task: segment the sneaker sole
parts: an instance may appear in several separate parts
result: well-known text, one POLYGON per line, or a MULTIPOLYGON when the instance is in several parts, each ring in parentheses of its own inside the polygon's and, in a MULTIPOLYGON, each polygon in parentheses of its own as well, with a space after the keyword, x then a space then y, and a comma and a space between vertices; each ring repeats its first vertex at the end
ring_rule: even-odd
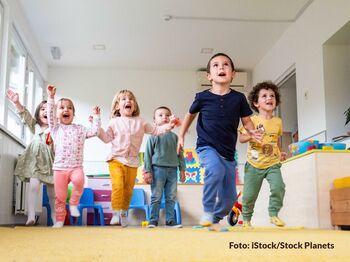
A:
POLYGON ((204 227, 208 227, 212 225, 212 222, 208 221, 204 221, 206 222, 200 222, 200 226, 204 227))
POLYGON ((181 228, 184 226, 180 225, 175 225, 177 226, 164 226, 167 228, 181 228))

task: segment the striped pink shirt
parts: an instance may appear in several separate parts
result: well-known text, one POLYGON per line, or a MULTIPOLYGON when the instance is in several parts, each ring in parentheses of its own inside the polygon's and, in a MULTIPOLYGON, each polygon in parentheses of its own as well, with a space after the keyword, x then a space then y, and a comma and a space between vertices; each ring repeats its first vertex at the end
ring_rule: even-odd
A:
POLYGON ((106 160, 110 160, 114 159, 118 161, 127 166, 134 167, 139 167, 139 159, 138 155, 142 142, 144 134, 159 135, 167 132, 171 130, 170 124, 166 124, 161 126, 156 126, 146 122, 140 117, 116 117, 111 119, 105 132, 101 127, 98 137, 104 142, 107 143, 112 142, 112 147, 111 152, 106 160))
POLYGON ((57 123, 57 119, 55 116, 55 108, 53 99, 48 99, 47 108, 48 114, 48 118, 49 126, 51 130, 51 135, 53 139, 54 143, 54 150, 55 154, 53 168, 55 170, 61 170, 82 167, 84 152, 84 145, 85 139, 96 136, 101 124, 100 117, 94 114, 92 126, 91 128, 87 128, 79 124, 74 124, 66 125, 57 123))

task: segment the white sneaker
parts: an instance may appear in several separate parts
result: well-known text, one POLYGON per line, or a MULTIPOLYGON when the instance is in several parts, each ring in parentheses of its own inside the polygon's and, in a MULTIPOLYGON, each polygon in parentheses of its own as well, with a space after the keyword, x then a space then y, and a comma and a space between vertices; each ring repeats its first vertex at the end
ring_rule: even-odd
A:
POLYGON ((64 224, 64 222, 63 221, 59 221, 55 223, 52 227, 53 228, 62 228, 64 224))
POLYGON ((80 212, 79 211, 78 206, 74 205, 70 205, 69 207, 70 213, 70 215, 74 217, 78 217, 80 216, 80 212))
POLYGON ((207 227, 212 225, 213 223, 213 214, 208 212, 205 212, 202 216, 199 223, 201 225, 199 226, 207 227))
POLYGON ((123 210, 121 212, 121 217, 120 215, 121 221, 121 225, 122 227, 126 227, 128 226, 128 222, 127 211, 123 210))
POLYGON ((119 212, 115 212, 113 215, 113 216, 110 222, 110 225, 116 225, 120 224, 120 214, 119 212))

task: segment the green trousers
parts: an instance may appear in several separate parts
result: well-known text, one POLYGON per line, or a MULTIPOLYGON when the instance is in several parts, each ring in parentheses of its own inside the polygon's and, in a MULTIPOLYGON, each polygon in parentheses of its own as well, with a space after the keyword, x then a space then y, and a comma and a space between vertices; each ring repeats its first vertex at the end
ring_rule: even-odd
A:
POLYGON ((254 206, 263 182, 263 180, 265 177, 270 186, 270 190, 269 205, 268 209, 270 217, 273 216, 277 216, 279 212, 283 205, 283 200, 285 192, 285 185, 283 181, 280 169, 281 164, 277 164, 273 166, 266 169, 258 169, 254 167, 247 162, 245 166, 244 184, 243 195, 242 203, 243 207, 242 213, 244 221, 250 221, 254 211, 254 206))

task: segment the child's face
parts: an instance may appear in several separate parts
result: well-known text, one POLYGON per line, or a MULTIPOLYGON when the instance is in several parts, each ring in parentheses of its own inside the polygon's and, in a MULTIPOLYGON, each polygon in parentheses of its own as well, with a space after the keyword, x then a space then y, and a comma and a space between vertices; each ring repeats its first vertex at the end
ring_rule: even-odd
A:
POLYGON ((213 58, 210 63, 210 72, 207 76, 209 80, 219 84, 224 84, 231 83, 232 80, 234 76, 234 72, 230 62, 229 58, 228 58, 224 56, 218 56, 214 58, 213 58))
POLYGON ((169 110, 161 108, 162 109, 157 109, 154 114, 154 120, 155 124, 159 126, 163 125, 167 123, 169 123, 169 118, 171 114, 169 111, 169 110))
POLYGON ((62 124, 68 125, 72 123, 74 116, 74 108, 72 103, 68 100, 62 100, 58 102, 57 107, 57 115, 58 121, 62 124))
POLYGON ((119 98, 119 102, 117 106, 117 109, 119 109, 120 115, 123 116, 131 117, 133 114, 135 110, 135 101, 133 97, 129 94, 125 93, 126 94, 121 94, 119 98))
POLYGON ((257 103, 254 103, 255 107, 258 108, 259 112, 262 110, 269 112, 273 112, 276 107, 276 102, 275 93, 273 90, 269 89, 261 89, 259 92, 258 99, 257 103))
POLYGON ((43 126, 47 126, 48 125, 47 112, 47 103, 45 103, 41 105, 39 112, 39 118, 43 126))

